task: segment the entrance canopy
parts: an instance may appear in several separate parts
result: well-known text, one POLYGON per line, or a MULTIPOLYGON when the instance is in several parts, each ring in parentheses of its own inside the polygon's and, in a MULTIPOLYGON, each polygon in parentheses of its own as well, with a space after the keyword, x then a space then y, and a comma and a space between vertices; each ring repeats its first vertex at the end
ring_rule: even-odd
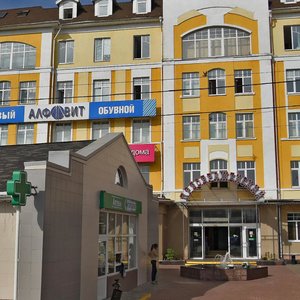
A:
POLYGON ((221 182, 232 182, 248 190, 254 196, 257 201, 263 199, 266 191, 261 190, 259 186, 254 182, 246 177, 244 177, 238 173, 238 174, 232 173, 234 172, 229 173, 228 171, 221 171, 219 172, 211 172, 201 176, 197 179, 191 182, 183 191, 180 196, 181 200, 187 201, 192 193, 196 190, 200 189, 204 185, 212 183, 221 182))

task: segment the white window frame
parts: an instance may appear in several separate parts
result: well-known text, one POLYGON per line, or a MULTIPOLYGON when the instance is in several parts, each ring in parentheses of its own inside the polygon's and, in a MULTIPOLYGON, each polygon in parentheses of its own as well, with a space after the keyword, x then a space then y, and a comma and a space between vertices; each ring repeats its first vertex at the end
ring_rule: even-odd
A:
POLYGON ((137 100, 141 100, 141 99, 145 100, 146 99, 150 99, 151 92, 150 89, 150 78, 148 77, 135 77, 137 78, 133 78, 133 98, 137 100), (140 90, 140 97, 137 97, 138 90, 137 92, 136 90, 138 87, 140 90))
POLYGON ((300 112, 289 112, 288 115, 288 128, 289 138, 300 138, 300 112), (291 135, 293 129, 295 133, 295 134, 291 135), (293 119, 290 117, 294 116, 294 118, 293 119))
POLYGON ((98 121, 92 122, 91 131, 93 140, 96 139, 103 137, 106 134, 110 132, 110 122, 107 120, 100 120, 102 121, 98 121), (97 127, 99 128, 96 128, 97 127))
POLYGON ((34 142, 34 124, 18 124, 17 129, 17 144, 33 144, 34 142), (22 136, 20 136, 21 134, 22 136), (22 139, 20 138, 22 137, 22 139))
POLYGON ((53 127, 53 133, 52 138, 53 142, 67 142, 72 141, 72 126, 71 122, 64 122, 60 123, 60 122, 58 123, 54 123, 52 129, 53 127), (66 137, 67 130, 65 129, 70 129, 70 133, 69 137, 70 138, 66 137), (60 138, 59 140, 57 135, 60 131, 62 134, 61 140, 60 138), (58 131, 58 127, 62 128, 62 130, 58 131))
POLYGON ((183 186, 186 187, 190 184, 189 183, 200 177, 201 173, 201 163, 199 162, 195 162, 191 163, 183 163, 183 186), (189 180, 185 181, 186 177, 189 177, 189 180))
MULTIPOLYGON (((214 159, 209 162, 210 170, 211 173, 219 173, 222 171, 228 171, 228 161, 223 159, 214 159), (216 166, 211 166, 214 164, 216 164, 216 166)), ((210 184, 211 188, 228 188, 228 182, 213 182, 210 184)))
POLYGON ((98 9, 98 17, 104 17, 109 15, 109 0, 99 0, 98 9))
POLYGON ((200 82, 199 73, 197 72, 192 72, 190 73, 183 73, 182 76, 182 97, 199 97, 200 93, 200 82))
POLYGON ((287 93, 290 94, 299 94, 300 92, 300 69, 294 69, 292 70, 287 70, 286 73, 286 81, 287 93))
POLYGON ((111 55, 111 38, 96 38, 94 42, 94 61, 97 62, 106 62, 110 61, 111 55))
POLYGON ((137 4, 136 2, 136 13, 139 14, 143 14, 147 13, 147 0, 136 0, 137 4), (140 9, 143 8, 145 9, 140 9))
MULTIPOLYGON (((299 24, 297 25, 288 25, 284 26, 284 36, 285 50, 300 50, 300 26, 299 24), (288 44, 289 46, 287 48, 287 41, 286 41, 288 38, 288 44), (288 37, 286 36, 289 35, 288 37), (289 47, 290 45, 290 49, 289 47)), ((295 3, 294 1, 293 3, 295 3)))
POLYGON ((59 59, 58 63, 61 64, 70 64, 74 62, 74 40, 66 40, 62 41, 59 41, 58 43, 58 47, 59 59))
POLYGON ((110 87, 111 89, 111 84, 109 79, 102 79, 98 80, 94 80, 93 83, 93 102, 97 102, 110 101, 111 99, 111 92, 110 87))
POLYGON ((236 138, 239 139, 245 139, 254 138, 254 117, 253 113, 240 113, 236 114, 236 138), (239 133, 239 126, 240 124, 242 134, 240 136, 239 133), (251 132, 251 128, 252 130, 252 135, 251 132))
POLYGON ((0 81, 0 105, 8 105, 10 100, 11 85, 10 81, 0 81))
POLYGON ((132 124, 132 143, 139 144, 143 144, 150 143, 151 141, 151 123, 150 119, 145 119, 147 118, 143 119, 133 119, 132 124), (138 131, 138 134, 134 132, 138 131), (138 126, 136 129, 135 126, 138 126))
POLYGON ((234 71, 235 87, 235 94, 250 94, 253 92, 252 89, 252 72, 250 69, 244 70, 236 70, 234 71), (236 91, 239 89, 241 89, 241 91, 236 91))
POLYGON ((252 180, 255 184, 256 180, 256 173, 255 162, 253 161, 237 161, 237 172, 243 176, 243 177, 247 177, 247 178, 252 180), (251 174, 251 173, 253 173, 253 179, 251 174))
POLYGON ((209 123, 210 135, 210 139, 227 139, 227 117, 225 113, 211 113, 209 116, 209 123), (215 134, 213 137, 212 133, 215 129, 215 134), (225 116, 225 121, 224 119, 225 116))
POLYGON ((20 90, 19 103, 22 104, 35 104, 36 100, 36 81, 23 81, 25 82, 20 82, 20 90), (23 95, 25 95, 24 99, 23 96, 23 95))
POLYGON ((300 242, 300 212, 289 212, 287 213, 288 233, 288 241, 295 242, 300 242), (295 227, 295 231, 296 239, 290 239, 289 236, 289 224, 293 224, 295 227))
POLYGON ((226 95, 226 75, 225 70, 221 69, 213 69, 208 72, 208 82, 209 88, 208 92, 210 96, 226 95))
POLYGON ((3 146, 8 144, 8 125, 4 125, 2 123, 0 126, 0 146, 3 146))
POLYGON ((292 160, 290 164, 291 168, 291 184, 292 188, 299 188, 300 186, 300 161, 296 160, 292 160), (294 184, 293 179, 293 174, 296 174, 296 176, 295 178, 297 182, 297 184, 294 184))
POLYGON ((149 59, 150 57, 150 36, 149 34, 147 35, 136 35, 133 37, 134 41, 134 45, 133 58, 136 59, 149 59), (139 43, 139 49, 136 48, 139 43), (139 52, 141 53, 136 53, 139 52))
POLYGON ((61 81, 57 82, 57 96, 56 103, 72 103, 73 101, 73 82, 71 81, 61 81), (61 97, 61 93, 63 93, 63 97, 61 97))
POLYGON ((183 140, 199 140, 200 138, 200 116, 198 115, 193 115, 191 116, 184 116, 182 117, 183 135, 183 140))

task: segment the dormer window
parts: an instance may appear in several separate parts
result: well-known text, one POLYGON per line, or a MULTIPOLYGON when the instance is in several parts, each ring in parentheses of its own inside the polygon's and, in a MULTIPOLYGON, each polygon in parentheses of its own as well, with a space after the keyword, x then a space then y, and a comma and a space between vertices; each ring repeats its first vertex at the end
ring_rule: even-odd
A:
POLYGON ((94 6, 95 12, 95 16, 100 17, 106 17, 110 15, 112 15, 113 5, 113 1, 111 0, 94 0, 94 2, 95 8, 94 6))
POLYGON ((64 8, 63 15, 63 19, 72 19, 73 15, 73 9, 71 8, 66 8, 65 10, 64 8))
POLYGON ((68 20, 68 19, 72 19, 77 17, 78 7, 78 3, 80 3, 80 1, 78 0, 57 0, 56 3, 58 5, 59 9, 59 19, 68 20))
POLYGON ((138 14, 145 14, 151 12, 151 0, 133 0, 133 13, 138 14))

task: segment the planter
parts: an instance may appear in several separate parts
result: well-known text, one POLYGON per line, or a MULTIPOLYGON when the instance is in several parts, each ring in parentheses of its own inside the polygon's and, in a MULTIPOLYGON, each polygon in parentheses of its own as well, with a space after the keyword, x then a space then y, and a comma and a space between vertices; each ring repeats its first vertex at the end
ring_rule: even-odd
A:
POLYGON ((158 264, 165 265, 185 265, 185 260, 163 260, 158 262, 160 263, 158 264))

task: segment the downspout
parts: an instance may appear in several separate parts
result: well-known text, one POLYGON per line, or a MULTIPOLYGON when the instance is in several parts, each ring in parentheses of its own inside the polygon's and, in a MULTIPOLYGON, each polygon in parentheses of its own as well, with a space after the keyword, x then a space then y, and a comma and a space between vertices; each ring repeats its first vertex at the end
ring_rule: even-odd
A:
MULTIPOLYGON (((272 81, 272 85, 273 107, 274 131, 275 156, 276 178, 276 182, 277 200, 281 200, 281 189, 280 166, 279 147, 278 140, 279 142, 278 135, 278 121, 276 104, 276 85, 275 87, 276 78, 274 54, 274 48, 273 43, 274 41, 272 27, 273 29, 272 20, 272 13, 271 9, 269 13, 270 35, 271 59, 272 81)), ((283 251, 282 246, 282 235, 281 212, 281 207, 279 203, 277 203, 277 218, 278 240, 278 255, 279 259, 282 259, 282 255, 283 251)))

